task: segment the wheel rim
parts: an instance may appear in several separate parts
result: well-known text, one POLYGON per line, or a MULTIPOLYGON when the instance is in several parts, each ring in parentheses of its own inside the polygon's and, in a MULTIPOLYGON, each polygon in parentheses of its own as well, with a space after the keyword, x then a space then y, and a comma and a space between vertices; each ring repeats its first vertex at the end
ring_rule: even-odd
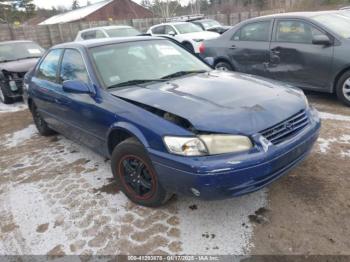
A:
POLYGON ((223 71, 229 71, 229 69, 227 67, 223 66, 219 66, 215 67, 215 69, 223 71))
POLYGON ((2 101, 6 100, 5 99, 2 89, 0 87, 0 100, 2 101))
POLYGON ((129 155, 122 158, 119 163, 119 174, 122 182, 126 190, 137 199, 142 200, 146 200, 152 197, 156 190, 156 179, 155 175, 151 169, 149 168, 148 164, 144 162, 140 157, 129 155))
POLYGON ((345 98, 349 101, 350 101, 350 78, 349 78, 344 82, 343 89, 343 94, 345 98))

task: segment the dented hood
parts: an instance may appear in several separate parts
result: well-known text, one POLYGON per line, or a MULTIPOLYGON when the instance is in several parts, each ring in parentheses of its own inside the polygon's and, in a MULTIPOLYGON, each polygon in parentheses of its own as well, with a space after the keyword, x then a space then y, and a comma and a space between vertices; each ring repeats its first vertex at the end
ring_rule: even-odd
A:
POLYGON ((145 87, 134 87, 113 91, 112 94, 116 96, 160 109, 182 117, 188 120, 197 130, 220 133, 230 133, 250 135, 254 134, 279 123, 306 108, 306 105, 303 93, 297 89, 284 87, 282 84, 264 79, 238 73, 234 73, 214 71, 210 73, 205 73, 178 79, 172 81, 153 84, 145 87))
POLYGON ((22 73, 27 72, 35 66, 38 60, 38 58, 31 58, 29 59, 25 59, 21 60, 13 61, 2 63, 0 63, 0 70, 4 70, 9 72, 18 73, 22 73))

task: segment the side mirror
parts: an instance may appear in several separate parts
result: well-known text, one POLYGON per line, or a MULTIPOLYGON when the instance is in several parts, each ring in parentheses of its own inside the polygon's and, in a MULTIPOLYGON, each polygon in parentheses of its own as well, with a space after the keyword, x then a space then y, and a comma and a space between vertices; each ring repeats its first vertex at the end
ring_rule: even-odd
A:
POLYGON ((68 93, 85 94, 90 94, 91 92, 87 84, 79 80, 68 80, 63 82, 63 90, 68 93))
POLYGON ((168 35, 173 36, 177 35, 176 34, 174 31, 170 31, 169 30, 168 35))
POLYGON ((209 66, 214 67, 214 64, 215 62, 213 57, 208 57, 204 58, 204 60, 209 66))
POLYGON ((332 44, 332 43, 330 39, 327 35, 317 35, 313 37, 312 43, 315 45, 321 45, 328 46, 332 44))

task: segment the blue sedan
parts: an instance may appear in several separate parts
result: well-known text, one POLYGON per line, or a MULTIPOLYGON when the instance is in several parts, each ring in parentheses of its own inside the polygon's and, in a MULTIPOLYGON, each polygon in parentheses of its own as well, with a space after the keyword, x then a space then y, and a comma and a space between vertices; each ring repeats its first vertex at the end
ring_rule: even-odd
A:
POLYGON ((308 155, 318 137, 321 123, 316 110, 310 107, 302 91, 286 85, 250 75, 213 70, 206 63, 171 41, 153 37, 98 40, 63 44, 50 48, 25 79, 25 99, 28 104, 38 131, 45 136, 57 132, 88 147, 111 160, 112 171, 119 187, 132 201, 141 205, 154 207, 164 204, 174 193, 187 195, 206 200, 224 199, 257 191, 288 172, 308 155))

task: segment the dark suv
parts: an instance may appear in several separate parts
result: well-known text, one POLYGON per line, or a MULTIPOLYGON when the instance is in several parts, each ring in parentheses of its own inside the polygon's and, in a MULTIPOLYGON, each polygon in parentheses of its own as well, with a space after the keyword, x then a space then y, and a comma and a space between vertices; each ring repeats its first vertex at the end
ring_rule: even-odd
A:
POLYGON ((213 57, 216 69, 231 70, 267 77, 286 82, 305 89, 331 93, 335 92, 341 101, 350 106, 350 11, 324 11, 320 12, 288 13, 268 16, 248 20, 239 24, 216 39, 205 41, 201 47, 201 54, 204 58, 213 57))
POLYGON ((7 42, 0 42, 0 102, 7 104, 12 102, 16 99, 22 97, 22 92, 24 75, 32 68, 35 66, 38 60, 42 55, 44 51, 39 45, 33 42, 29 41, 9 41, 7 42))

